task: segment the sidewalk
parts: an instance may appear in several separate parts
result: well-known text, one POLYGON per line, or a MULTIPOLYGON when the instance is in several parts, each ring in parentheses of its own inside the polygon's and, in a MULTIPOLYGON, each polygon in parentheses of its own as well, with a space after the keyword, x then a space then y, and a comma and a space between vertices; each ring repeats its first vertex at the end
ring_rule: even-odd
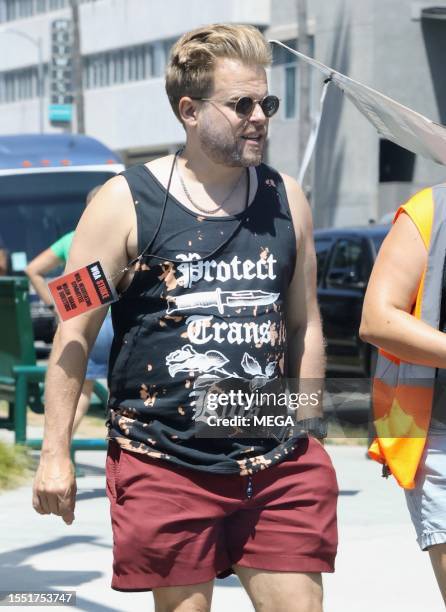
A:
MULTIPOLYGON (((381 479, 378 465, 365 459, 365 447, 332 447, 327 447, 337 470, 341 492, 339 506, 340 547, 335 575, 325 575, 325 612, 376 612, 377 607, 382 612, 441 612, 444 608, 430 566, 427 554, 419 552, 402 493, 393 482, 381 479)), ((93 612, 143 610, 154 611, 151 593, 120 593, 110 589, 112 555, 112 541, 108 503, 104 488, 104 451, 77 453, 78 462, 87 475, 78 479, 78 492, 75 523, 67 527, 59 517, 37 515, 31 507, 31 487, 27 486, 0 495, 0 523, 3 527, 0 542, 0 590, 75 590, 77 594, 77 609, 93 612)), ((222 581, 216 581, 212 612, 249 612, 253 609, 237 578, 232 576, 222 581)))

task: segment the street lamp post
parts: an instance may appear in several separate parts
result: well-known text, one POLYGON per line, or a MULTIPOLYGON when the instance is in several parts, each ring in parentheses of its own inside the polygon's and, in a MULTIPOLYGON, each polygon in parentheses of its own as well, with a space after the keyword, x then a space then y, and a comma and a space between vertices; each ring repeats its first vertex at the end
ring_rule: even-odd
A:
POLYGON ((42 39, 41 37, 35 38, 20 30, 13 28, 5 28, 2 33, 11 33, 24 38, 34 45, 37 49, 38 62, 37 65, 37 86, 39 102, 39 129, 40 133, 44 133, 44 81, 43 58, 42 39))

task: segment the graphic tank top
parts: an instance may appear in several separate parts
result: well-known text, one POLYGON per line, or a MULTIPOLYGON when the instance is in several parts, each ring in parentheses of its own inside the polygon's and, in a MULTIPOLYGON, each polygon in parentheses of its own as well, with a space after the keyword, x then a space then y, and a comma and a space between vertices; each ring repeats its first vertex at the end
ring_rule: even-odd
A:
POLYGON ((185 467, 216 473, 252 474, 288 458, 298 443, 297 434, 283 439, 275 437, 196 436, 200 394, 209 384, 221 389, 238 388, 252 390, 287 376, 287 352, 285 318, 285 305, 296 258, 296 239, 284 185, 278 173, 263 164, 256 168, 258 188, 254 199, 245 211, 233 216, 211 217, 195 214, 169 194, 165 202, 166 190, 145 165, 135 165, 122 173, 129 185, 137 216, 138 254, 153 240, 149 250, 137 264, 132 282, 112 308, 114 335, 109 368, 108 438, 116 440, 122 448, 185 467))

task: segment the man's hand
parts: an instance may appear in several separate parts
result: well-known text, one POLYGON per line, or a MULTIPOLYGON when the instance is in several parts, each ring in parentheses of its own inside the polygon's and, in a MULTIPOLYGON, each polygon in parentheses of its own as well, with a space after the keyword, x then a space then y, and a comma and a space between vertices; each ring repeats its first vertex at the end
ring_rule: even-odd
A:
POLYGON ((7 274, 8 270, 8 260, 7 251, 3 248, 0 245, 0 276, 3 276, 7 274))
POLYGON ((77 491, 74 467, 69 457, 43 457, 42 455, 35 477, 33 487, 33 508, 40 514, 55 514, 61 517, 68 526, 74 521, 74 514, 76 491, 77 491))

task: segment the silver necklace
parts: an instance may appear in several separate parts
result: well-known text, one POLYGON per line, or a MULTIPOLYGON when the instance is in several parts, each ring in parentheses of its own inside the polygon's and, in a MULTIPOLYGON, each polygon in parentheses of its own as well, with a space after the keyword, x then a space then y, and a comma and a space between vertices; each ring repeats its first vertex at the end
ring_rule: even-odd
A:
POLYGON ((176 170, 183 190, 190 203, 197 209, 202 212, 208 214, 214 214, 223 208, 224 204, 228 201, 235 191, 239 184, 244 173, 242 172, 239 178, 228 194, 222 202, 215 208, 211 210, 205 208, 195 202, 192 198, 187 188, 180 170, 177 158, 176 160, 176 170))

